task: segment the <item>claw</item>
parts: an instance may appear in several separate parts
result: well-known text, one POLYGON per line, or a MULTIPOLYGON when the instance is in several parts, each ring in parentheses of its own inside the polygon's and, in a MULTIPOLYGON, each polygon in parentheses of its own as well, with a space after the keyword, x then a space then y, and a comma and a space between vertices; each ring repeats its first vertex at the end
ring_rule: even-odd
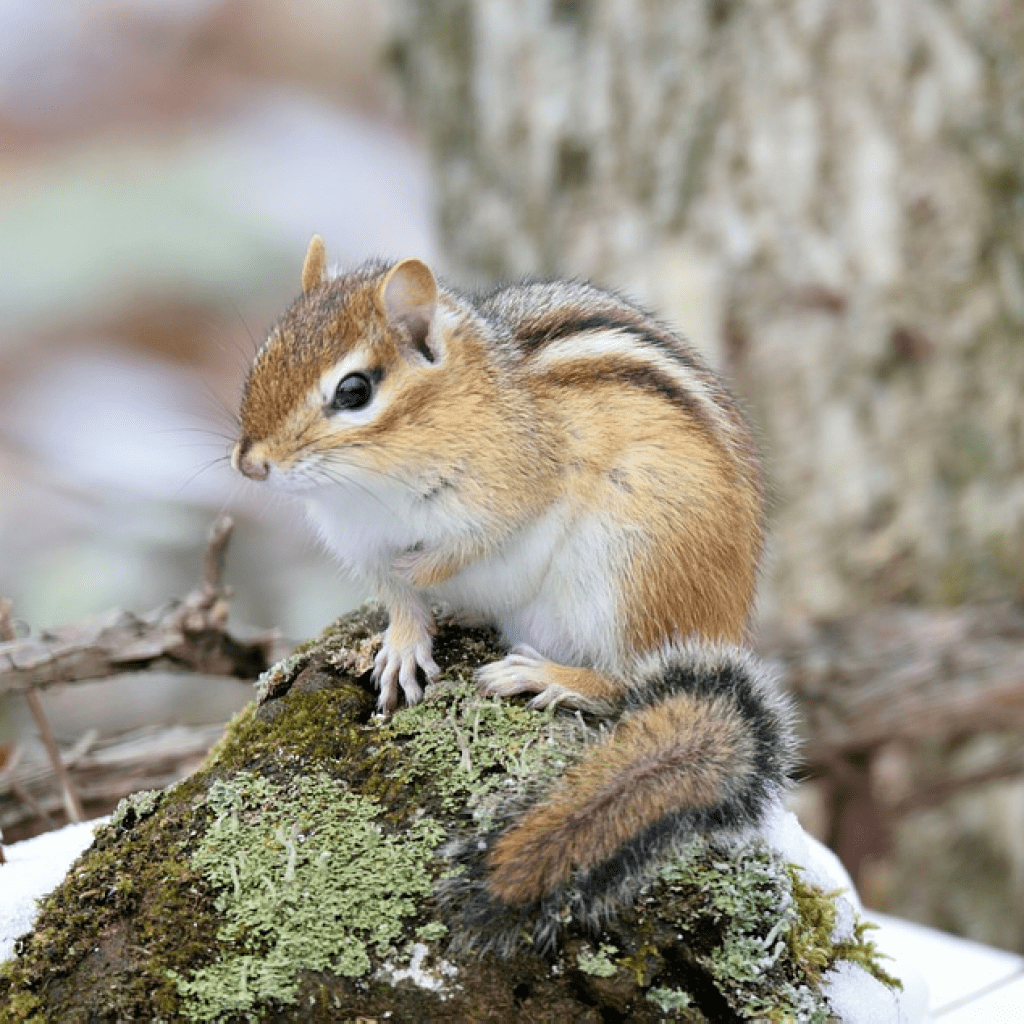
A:
POLYGON ((484 666, 477 671, 476 677, 479 689, 486 695, 508 696, 531 691, 539 695, 530 702, 533 707, 544 707, 554 699, 555 695, 547 696, 548 691, 556 689, 560 691, 564 688, 551 685, 545 675, 544 669, 548 663, 537 651, 526 645, 516 645, 505 658, 484 666))
POLYGON ((398 706, 400 688, 409 707, 422 701, 423 690, 419 683, 418 671, 422 671, 428 683, 435 682, 441 671, 432 657, 429 634, 402 647, 396 646, 386 634, 383 646, 375 658, 373 678, 379 690, 378 712, 388 715, 398 706))
POLYGON ((531 709, 545 709, 549 707, 556 707, 566 700, 573 700, 579 696, 573 691, 558 684, 550 684, 527 703, 531 709))

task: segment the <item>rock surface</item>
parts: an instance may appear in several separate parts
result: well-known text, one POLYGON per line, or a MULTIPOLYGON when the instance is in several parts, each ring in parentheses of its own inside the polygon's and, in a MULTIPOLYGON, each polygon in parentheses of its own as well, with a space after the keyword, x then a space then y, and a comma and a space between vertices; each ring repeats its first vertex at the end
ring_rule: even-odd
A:
POLYGON ((508 959, 468 951, 457 908, 439 896, 456 863, 514 804, 549 787, 582 750, 595 725, 574 715, 541 713, 479 697, 470 682, 474 668, 497 653, 487 632, 442 627, 434 648, 445 676, 420 707, 375 719, 368 674, 383 621, 378 611, 363 608, 264 676, 260 698, 237 717, 200 772, 166 792, 137 794, 124 803, 45 904, 33 932, 18 941, 16 957, 0 968, 0 1020, 346 1020, 360 1018, 430 1021, 777 1020, 826 1021, 831 1017, 822 979, 844 962, 887 982, 862 928, 840 921, 843 909, 759 839, 712 850, 697 842, 674 859, 596 936, 567 920, 557 951, 546 954, 523 945, 508 959))

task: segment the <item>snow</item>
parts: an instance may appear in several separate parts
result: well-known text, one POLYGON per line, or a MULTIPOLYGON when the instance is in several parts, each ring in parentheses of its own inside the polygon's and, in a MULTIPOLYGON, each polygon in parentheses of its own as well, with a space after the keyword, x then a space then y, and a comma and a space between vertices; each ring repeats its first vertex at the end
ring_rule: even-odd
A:
POLYGON ((92 821, 70 825, 3 848, 7 863, 0 865, 0 962, 11 957, 15 940, 30 930, 34 923, 37 911, 36 901, 50 892, 60 883, 75 860, 92 842, 94 827, 105 822, 106 817, 92 821))
POLYGON ((931 1013, 945 1024, 1014 1024, 1024 1020, 1024 957, 943 933, 927 927, 869 911, 869 917, 881 926, 873 936, 878 945, 900 965, 909 965, 927 977, 931 996, 931 1013))
MULTIPOLYGON (((929 989, 923 973, 912 960, 900 957, 883 963, 885 970, 903 981, 903 991, 895 993, 854 963, 843 962, 826 975, 826 996, 835 1015, 846 1024, 918 1024, 929 1019, 929 989)), ((798 865, 805 880, 826 891, 842 890, 836 901, 838 917, 833 939, 839 940, 851 937, 857 916, 865 916, 850 877, 834 853, 803 830, 794 814, 779 806, 769 817, 763 830, 767 843, 789 862, 798 865)), ((882 939, 883 925, 872 937, 883 951, 891 955, 889 942, 882 939)))
POLYGON ((454 982, 458 972, 456 967, 448 961, 441 959, 432 970, 425 969, 423 965, 430 951, 425 943, 413 943, 412 954, 408 968, 396 968, 391 962, 385 962, 377 975, 394 986, 403 980, 411 980, 416 986, 437 992, 443 1000, 450 994, 453 988, 458 987, 454 982))

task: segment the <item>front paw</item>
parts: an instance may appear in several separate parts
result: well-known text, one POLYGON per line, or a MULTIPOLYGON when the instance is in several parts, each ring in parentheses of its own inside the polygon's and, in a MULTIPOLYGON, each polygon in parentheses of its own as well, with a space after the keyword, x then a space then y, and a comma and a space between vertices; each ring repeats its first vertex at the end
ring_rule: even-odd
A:
POLYGON ((531 707, 542 708, 555 705, 574 696, 573 692, 555 680, 551 670, 556 667, 532 648, 526 645, 516 645, 505 658, 481 667, 476 674, 477 687, 484 695, 504 697, 522 693, 536 693, 535 697, 529 702, 531 707))
POLYGON ((389 715, 397 706, 400 687, 408 707, 421 702, 423 694, 418 678, 418 670, 422 670, 427 683, 434 682, 441 672, 433 658, 431 641, 428 631, 403 642, 396 640, 390 627, 385 634, 383 644, 375 659, 373 678, 379 690, 378 711, 389 715))

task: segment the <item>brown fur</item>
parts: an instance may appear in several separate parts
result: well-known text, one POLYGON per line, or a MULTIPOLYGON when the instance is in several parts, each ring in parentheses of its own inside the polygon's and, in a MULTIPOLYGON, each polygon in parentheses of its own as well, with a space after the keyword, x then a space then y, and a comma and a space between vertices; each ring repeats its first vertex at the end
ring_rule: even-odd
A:
MULTIPOLYGON (((392 616, 386 643, 399 650, 422 643, 429 610, 418 594, 451 579, 469 565, 492 554, 519 531, 556 509, 566 525, 598 522, 608 550, 593 553, 615 599, 614 662, 564 665, 530 659, 494 683, 495 692, 538 692, 537 702, 605 709, 637 693, 633 673, 639 661, 688 637, 723 640, 741 639, 750 613, 762 545, 764 485, 753 441, 734 400, 689 345, 620 297, 577 281, 511 286, 476 301, 440 286, 422 262, 374 263, 329 280, 322 242, 314 236, 303 269, 303 294, 286 312, 257 356, 245 384, 236 465, 254 479, 320 455, 397 480, 426 504, 437 494, 451 520, 383 568, 380 589, 392 616), (354 352, 361 372, 374 373, 381 405, 367 420, 332 416, 320 382, 354 352)), ((564 784, 498 839, 488 855, 490 896, 506 905, 537 902, 557 890, 576 872, 589 872, 646 829, 681 810, 716 807, 752 766, 751 724, 739 704, 682 692, 630 715, 564 779, 564 784)), ((394 683, 387 696, 380 705, 388 712, 398 700, 394 683)), ((408 686, 407 700, 419 699, 419 686, 408 686)))
POLYGON ((303 410, 306 396, 322 375, 357 344, 365 344, 379 353, 385 365, 396 359, 396 347, 378 310, 374 299, 380 267, 367 266, 360 271, 322 284, 293 302, 272 331, 255 359, 244 386, 240 417, 243 436, 259 442, 278 440, 282 457, 297 454, 282 447, 291 440, 290 433, 281 429, 289 417, 303 410))
POLYGON ((601 745, 566 775, 559 789, 498 840, 490 853, 488 887, 493 895, 509 904, 531 903, 566 882, 573 872, 587 870, 607 859, 619 846, 651 824, 680 809, 708 807, 720 802, 724 794, 723 782, 749 766, 751 750, 744 722, 729 710, 682 695, 645 710, 622 722, 609 743, 601 745))
POLYGON ((650 651, 672 637, 696 634, 712 639, 741 639, 752 602, 762 541, 760 477, 750 478, 745 465, 714 437, 705 419, 693 412, 692 402, 668 403, 660 392, 630 381, 625 359, 605 357, 561 365, 535 380, 534 387, 577 428, 570 441, 571 486, 580 503, 605 510, 614 521, 634 522, 637 509, 643 509, 631 541, 631 571, 623 578, 622 607, 626 650, 650 651))

